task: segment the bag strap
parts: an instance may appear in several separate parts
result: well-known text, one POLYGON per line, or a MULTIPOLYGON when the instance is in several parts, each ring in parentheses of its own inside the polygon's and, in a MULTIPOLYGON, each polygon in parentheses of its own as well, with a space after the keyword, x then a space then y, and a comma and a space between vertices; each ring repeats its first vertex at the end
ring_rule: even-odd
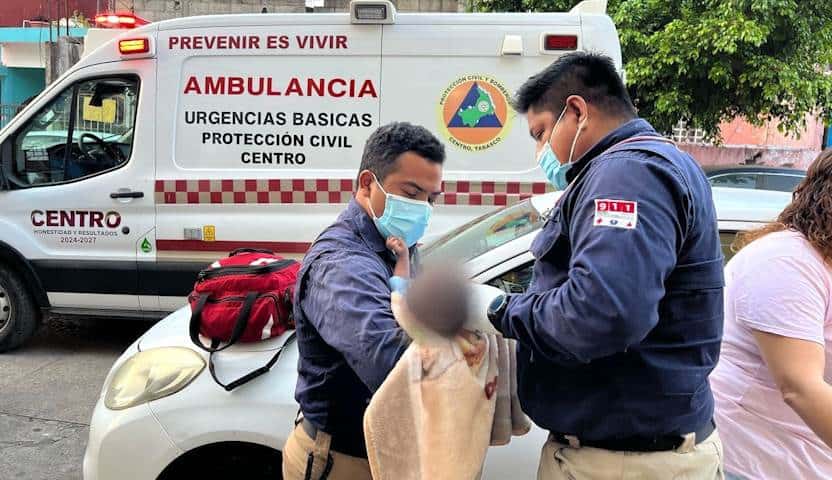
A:
POLYGON ((273 367, 279 358, 283 350, 289 343, 295 339, 296 334, 294 330, 291 330, 287 338, 281 346, 268 362, 263 366, 227 384, 220 381, 216 374, 213 358, 215 352, 211 352, 209 356, 209 370, 215 382, 229 392, 244 384, 249 382, 266 373, 273 367))
POLYGON ((232 333, 227 343, 220 347, 213 345, 210 347, 205 346, 199 338, 201 314, 209 298, 209 294, 205 293, 201 294, 196 306, 192 311, 189 329, 192 342, 207 352, 212 353, 224 350, 234 344, 240 339, 244 332, 249 319, 251 310, 258 296, 258 292, 249 292, 246 296, 244 302, 234 326, 232 333))
POLYGON ((228 257, 232 257, 239 254, 248 253, 260 253, 274 255, 273 251, 266 249, 249 248, 243 247, 245 248, 240 248, 236 249, 229 253, 228 257))

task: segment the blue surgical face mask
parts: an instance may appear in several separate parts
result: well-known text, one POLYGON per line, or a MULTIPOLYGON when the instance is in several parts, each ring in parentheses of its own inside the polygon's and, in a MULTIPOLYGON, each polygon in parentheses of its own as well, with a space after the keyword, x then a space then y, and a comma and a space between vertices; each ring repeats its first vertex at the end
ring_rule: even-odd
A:
POLYGON ((565 107, 558 119, 546 143, 537 156, 537 161, 549 182, 558 190, 563 190, 567 187, 569 183, 566 178, 566 174, 572 167, 572 159, 578 138, 584 127, 588 117, 583 120, 579 126, 572 143, 568 161, 565 163, 561 163, 551 146, 551 142, 555 132, 566 112, 568 107, 565 107))
POLYGON ((370 203, 370 208, 375 225, 382 236, 386 239, 390 237, 399 237, 410 247, 416 244, 424 234, 429 222, 433 208, 428 202, 414 200, 386 192, 376 178, 376 184, 386 196, 386 201, 384 211, 381 217, 377 217, 370 203))

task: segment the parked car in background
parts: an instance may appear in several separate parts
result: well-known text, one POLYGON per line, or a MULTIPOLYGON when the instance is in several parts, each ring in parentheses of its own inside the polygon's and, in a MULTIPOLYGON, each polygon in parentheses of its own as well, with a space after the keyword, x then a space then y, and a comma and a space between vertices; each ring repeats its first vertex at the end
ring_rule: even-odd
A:
POLYGON ((775 167, 759 165, 739 165, 733 166, 705 167, 705 172, 712 186, 748 189, 767 190, 786 192, 793 192, 797 186, 806 177, 806 170, 782 167, 775 167))
MULTIPOLYGON (((207 471, 212 478, 280 479, 280 451, 293 426, 298 407, 294 399, 298 354, 295 342, 288 344, 271 372, 230 393, 215 383, 207 369, 207 354, 193 345, 189 337, 190 310, 186 305, 151 328, 122 354, 108 375, 93 414, 83 470, 85 480, 117 479, 124 480, 167 480, 196 477, 207 471)), ((449 259, 463 264, 469 277, 478 285, 476 304, 484 314, 487 303, 501 290, 513 293, 524 292, 531 282, 533 258, 528 249, 558 197, 558 192, 533 197, 510 207, 490 213, 448 233, 423 249, 424 262, 443 262, 449 259)), ((753 229, 775 218, 792 197, 789 193, 713 188, 724 252, 730 258, 730 244, 738 232, 753 229)), ((509 445, 489 449, 482 479, 534 478, 546 432, 536 427, 527 436, 514 438, 509 445)), ((216 358, 216 373, 221 379, 236 378, 264 364, 286 341, 287 334, 264 341, 232 345, 216 358)))

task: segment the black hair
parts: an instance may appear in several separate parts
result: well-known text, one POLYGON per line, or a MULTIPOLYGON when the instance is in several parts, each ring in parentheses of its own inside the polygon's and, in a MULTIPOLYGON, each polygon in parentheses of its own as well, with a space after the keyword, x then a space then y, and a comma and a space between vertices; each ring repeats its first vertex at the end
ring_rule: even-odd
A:
POLYGON ((443 164, 445 159, 445 152, 444 145, 429 131, 424 127, 404 122, 393 122, 379 128, 371 134, 366 142, 359 171, 369 170, 374 173, 379 182, 383 182, 386 177, 397 169, 397 161, 400 155, 407 152, 413 152, 433 163, 443 164))
POLYGON ((514 108, 520 113, 525 113, 531 109, 538 111, 549 111, 557 115, 563 110, 567 98, 572 95, 577 95, 583 98, 586 102, 611 115, 631 118, 636 116, 636 111, 621 77, 616 70, 611 58, 601 54, 586 52, 576 52, 562 56, 541 72, 531 77, 518 89, 512 103, 514 108))

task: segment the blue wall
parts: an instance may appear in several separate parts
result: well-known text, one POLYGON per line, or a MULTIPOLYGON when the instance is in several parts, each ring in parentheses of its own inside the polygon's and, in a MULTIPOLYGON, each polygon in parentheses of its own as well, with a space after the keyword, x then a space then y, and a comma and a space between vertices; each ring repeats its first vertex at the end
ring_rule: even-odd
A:
MULTIPOLYGON (((45 68, 8 68, 0 65, 0 104, 18 104, 41 92, 45 86, 45 68)), ((50 28, 22 28, 12 27, 10 28, 0 28, 0 43, 9 42, 40 43, 48 41, 50 37, 50 28)), ((70 35, 77 37, 83 37, 87 30, 83 28, 70 28, 70 35)), ((59 32, 53 27, 52 31, 53 39, 57 39, 59 32)), ((61 30, 61 34, 66 34, 65 30, 61 30)))
POLYGON ((45 70, 42 68, 8 68, 0 65, 0 103, 17 105, 34 95, 39 93, 45 88, 45 70))
POLYGON ((832 147, 832 124, 831 126, 827 126, 825 133, 824 144, 825 147, 832 147))
MULTIPOLYGON (((51 36, 48 28, 30 28, 8 27, 4 27, 0 29, 0 42, 31 42, 38 43, 47 42, 51 36)), ((69 35, 76 37, 83 37, 88 30, 84 28, 70 28, 69 35)), ((52 39, 56 40, 58 36, 65 35, 66 29, 57 30, 54 26, 52 29, 52 39)))

